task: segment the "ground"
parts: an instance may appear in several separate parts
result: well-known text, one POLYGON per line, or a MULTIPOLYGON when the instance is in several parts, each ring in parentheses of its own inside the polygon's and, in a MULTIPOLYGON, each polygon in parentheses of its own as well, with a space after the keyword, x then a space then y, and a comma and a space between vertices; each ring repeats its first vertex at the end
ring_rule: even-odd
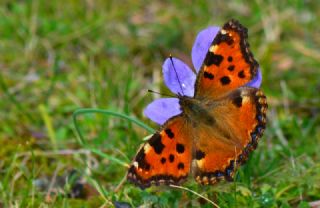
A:
POLYGON ((188 207, 195 206, 212 207, 212 202, 221 207, 309 207, 320 203, 320 94, 320 49, 319 27, 320 5, 315 1, 292 0, 288 1, 215 1, 104 1, 94 0, 72 1, 5 1, 0 2, 0 173, 0 207, 125 207, 125 205, 151 207, 188 207), (235 182, 219 184, 215 186, 200 186, 191 180, 183 185, 186 189, 165 187, 142 190, 126 182, 118 191, 114 191, 125 175, 127 167, 142 141, 150 132, 142 127, 149 126, 157 130, 156 125, 143 116, 142 111, 157 95, 146 92, 148 88, 163 93, 170 93, 163 83, 161 68, 164 60, 171 54, 192 66, 190 54, 193 42, 198 32, 211 25, 220 26, 231 18, 237 19, 249 29, 249 41, 254 55, 259 62, 263 73, 262 89, 266 94, 269 106, 267 130, 248 162, 237 173, 235 182), (93 113, 78 114, 77 121, 83 137, 78 136, 73 120, 73 113, 79 108, 94 108, 108 110, 109 114, 93 113), (134 120, 120 119, 121 115, 130 116, 134 120), (142 121, 142 126, 134 125, 138 120, 142 121), (112 116, 112 112, 121 114, 112 116))

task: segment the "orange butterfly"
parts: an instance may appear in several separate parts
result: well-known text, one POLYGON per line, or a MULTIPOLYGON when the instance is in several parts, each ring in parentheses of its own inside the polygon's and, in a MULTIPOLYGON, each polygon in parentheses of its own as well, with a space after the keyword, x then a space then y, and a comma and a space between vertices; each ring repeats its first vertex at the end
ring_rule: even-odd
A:
POLYGON ((163 69, 165 82, 173 92, 177 94, 177 98, 165 98, 154 101, 146 109, 145 114, 158 123, 163 124, 161 130, 157 132, 139 149, 127 174, 127 179, 143 188, 153 185, 168 184, 181 184, 191 173, 197 182, 203 184, 213 184, 223 179, 231 182, 236 169, 247 160, 249 153, 257 147, 258 140, 263 134, 266 124, 266 116, 267 106, 266 97, 259 88, 261 81, 261 74, 257 62, 250 51, 247 41, 247 30, 237 20, 230 20, 220 30, 216 27, 211 27, 199 33, 192 51, 192 59, 196 70, 198 73, 196 77, 191 69, 178 59, 169 58, 164 62, 163 69))

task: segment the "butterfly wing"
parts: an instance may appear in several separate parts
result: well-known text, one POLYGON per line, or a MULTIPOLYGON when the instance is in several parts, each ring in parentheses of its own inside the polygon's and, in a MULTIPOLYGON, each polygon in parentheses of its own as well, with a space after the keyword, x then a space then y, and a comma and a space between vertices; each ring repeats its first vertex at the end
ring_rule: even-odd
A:
POLYGON ((215 120, 212 126, 203 124, 199 124, 198 128, 194 129, 194 134, 198 136, 195 140, 194 154, 195 166, 194 175, 197 182, 204 184, 213 184, 220 179, 232 180, 234 170, 246 160, 250 152, 256 148, 258 139, 262 136, 266 122, 266 113, 267 107, 266 98, 261 90, 249 87, 241 87, 222 98, 211 103, 215 106, 208 105, 207 107, 210 114, 215 120))
POLYGON ((128 171, 127 178, 130 181, 136 184, 142 188, 148 187, 153 184, 157 185, 166 184, 178 184, 188 177, 190 170, 192 154, 191 155, 192 141, 191 134, 189 133, 191 129, 189 128, 185 118, 181 114, 168 120, 163 126, 161 131, 154 134, 139 150, 131 166, 128 171))
POLYGON ((239 87, 243 86, 255 77, 257 73, 258 64, 249 49, 249 45, 247 42, 247 29, 244 27, 236 20, 231 20, 225 24, 215 37, 207 53, 204 61, 198 75, 196 82, 195 97, 199 99, 209 97, 214 98, 218 98, 239 87))

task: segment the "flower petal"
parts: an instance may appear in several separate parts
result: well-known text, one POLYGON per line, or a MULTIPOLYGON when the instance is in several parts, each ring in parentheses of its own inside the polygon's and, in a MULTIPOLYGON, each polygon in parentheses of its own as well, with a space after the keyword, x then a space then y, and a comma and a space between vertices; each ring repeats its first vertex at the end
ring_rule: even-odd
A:
POLYGON ((259 67, 256 75, 250 82, 245 85, 247 86, 257 88, 259 88, 261 84, 262 80, 262 75, 260 67, 259 67))
POLYGON ((164 63, 163 66, 163 74, 165 83, 170 90, 174 93, 183 95, 192 96, 194 95, 194 88, 196 77, 196 76, 192 70, 182 61, 176 58, 172 58, 171 62, 171 58, 167 58, 164 63))
POLYGON ((211 26, 199 32, 194 43, 192 50, 192 61, 195 68, 198 73, 207 53, 212 42, 215 37, 220 29, 220 28, 215 26, 211 26))
POLYGON ((161 125, 163 124, 170 118, 181 113, 182 111, 180 110, 179 99, 177 98, 161 98, 156 100, 155 100, 146 107, 144 111, 144 115, 149 118, 153 121, 161 125))

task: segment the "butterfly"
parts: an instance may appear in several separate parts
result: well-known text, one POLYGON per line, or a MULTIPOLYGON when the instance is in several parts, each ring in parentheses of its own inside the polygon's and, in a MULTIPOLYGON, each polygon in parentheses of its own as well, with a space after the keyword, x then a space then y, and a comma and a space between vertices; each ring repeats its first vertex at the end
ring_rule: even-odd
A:
POLYGON ((266 125, 267 100, 261 89, 245 86, 258 74, 258 64, 249 49, 247 29, 235 20, 229 20, 220 30, 214 38, 206 54, 195 82, 193 97, 182 94, 177 95, 181 109, 181 113, 170 118, 163 124, 159 131, 153 134, 139 149, 127 173, 127 180, 143 188, 153 185, 160 185, 181 184, 192 174, 196 182, 206 185, 215 183, 221 180, 232 181, 236 170, 247 160, 249 155, 257 146, 259 138, 263 135, 266 125))

